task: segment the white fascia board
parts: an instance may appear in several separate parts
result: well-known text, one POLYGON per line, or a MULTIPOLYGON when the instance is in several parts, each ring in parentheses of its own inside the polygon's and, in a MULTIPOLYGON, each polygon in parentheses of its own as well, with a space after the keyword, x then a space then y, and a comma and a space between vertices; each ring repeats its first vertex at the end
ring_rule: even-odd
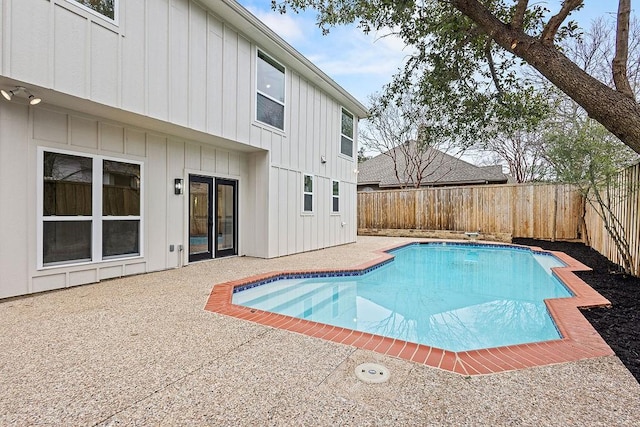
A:
POLYGON ((267 26, 250 12, 234 0, 201 0, 202 4, 206 6, 211 12, 236 29, 243 35, 250 38, 260 47, 266 50, 269 55, 273 55, 290 67, 333 97, 347 109, 359 118, 363 118, 369 115, 367 108, 348 92, 267 26))

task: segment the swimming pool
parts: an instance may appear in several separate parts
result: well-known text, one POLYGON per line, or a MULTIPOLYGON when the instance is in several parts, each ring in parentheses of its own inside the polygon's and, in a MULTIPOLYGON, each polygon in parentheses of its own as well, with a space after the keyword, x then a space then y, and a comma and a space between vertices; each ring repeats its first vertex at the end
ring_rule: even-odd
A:
POLYGON ((300 277, 286 278, 235 289, 232 303, 299 318, 458 352, 486 348, 552 340, 562 338, 545 305, 544 299, 572 297, 571 292, 551 273, 551 268, 566 265, 550 254, 512 247, 460 244, 414 244, 392 251, 395 260, 362 274, 319 277, 300 277))
MULTIPOLYGON (((329 277, 346 277, 363 275, 394 261, 393 253, 406 246, 420 243, 443 244, 442 241, 423 240, 412 242, 397 243, 393 246, 372 249, 377 256, 361 264, 347 268, 331 266, 331 259, 345 252, 371 250, 368 240, 319 252, 315 264, 318 268, 313 270, 301 270, 300 267, 277 271, 256 271, 255 275, 214 285, 204 307, 209 312, 335 343, 373 352, 464 375, 481 375, 613 355, 613 351, 585 318, 579 308, 610 306, 610 302, 573 273, 591 269, 587 266, 563 253, 512 245, 499 245, 503 247, 513 247, 536 254, 552 254, 567 266, 554 268, 553 273, 574 296, 567 298, 553 298, 544 300, 548 310, 554 320, 562 338, 539 342, 456 352, 413 342, 308 320, 239 305, 232 303, 234 293, 257 287, 283 279, 303 279, 329 277)), ((292 256, 290 265, 295 265, 296 256, 292 256)), ((448 241, 447 245, 462 243, 448 241)), ((479 242, 473 245, 492 245, 479 242)), ((553 259, 541 257, 538 261, 553 259)), ((278 262, 281 266, 282 258, 278 262)))

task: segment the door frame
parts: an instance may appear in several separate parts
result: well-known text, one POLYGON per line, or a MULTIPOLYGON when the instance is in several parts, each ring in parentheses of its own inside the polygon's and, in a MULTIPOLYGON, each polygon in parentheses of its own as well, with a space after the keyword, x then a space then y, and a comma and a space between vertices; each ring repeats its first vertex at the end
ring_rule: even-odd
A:
POLYGON ((214 201, 213 199, 215 191, 214 192, 215 179, 211 177, 193 174, 189 174, 188 193, 188 229, 187 233, 188 241, 188 258, 189 262, 192 262, 201 260, 212 259, 214 255, 213 240, 213 211, 214 201), (194 254, 191 254, 191 205, 191 182, 204 183, 209 185, 208 196, 209 203, 207 208, 208 216, 207 222, 208 238, 208 251, 194 254))
POLYGON ((238 251, 238 181, 224 178, 215 178, 214 183, 215 188, 214 191, 215 211, 214 226, 214 235, 216 240, 214 244, 214 248, 215 258, 237 255, 238 251), (231 249, 219 250, 217 243, 217 236, 219 235, 217 214, 218 204, 218 185, 227 185, 232 186, 233 190, 233 244, 231 249))

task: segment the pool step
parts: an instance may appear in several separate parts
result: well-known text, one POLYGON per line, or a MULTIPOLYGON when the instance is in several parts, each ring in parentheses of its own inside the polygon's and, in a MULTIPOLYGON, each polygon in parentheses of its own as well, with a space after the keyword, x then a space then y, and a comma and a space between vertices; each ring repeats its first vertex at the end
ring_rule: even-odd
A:
MULTIPOLYGON (((277 281, 234 294, 232 303, 301 318, 309 318, 313 313, 317 313, 338 302, 352 287, 345 283, 331 283, 314 279, 301 279, 296 285, 280 288, 277 281)), ((290 285, 290 281, 285 282, 290 285)))

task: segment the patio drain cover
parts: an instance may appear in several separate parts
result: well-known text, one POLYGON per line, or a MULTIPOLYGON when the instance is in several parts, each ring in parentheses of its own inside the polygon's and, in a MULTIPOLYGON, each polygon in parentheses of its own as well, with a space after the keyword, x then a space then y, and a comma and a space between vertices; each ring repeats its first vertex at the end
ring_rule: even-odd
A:
POLYGON ((390 374, 389 370, 385 367, 381 365, 373 363, 364 363, 359 365, 355 369, 355 374, 358 379, 364 382, 369 383, 382 383, 388 381, 390 374))

